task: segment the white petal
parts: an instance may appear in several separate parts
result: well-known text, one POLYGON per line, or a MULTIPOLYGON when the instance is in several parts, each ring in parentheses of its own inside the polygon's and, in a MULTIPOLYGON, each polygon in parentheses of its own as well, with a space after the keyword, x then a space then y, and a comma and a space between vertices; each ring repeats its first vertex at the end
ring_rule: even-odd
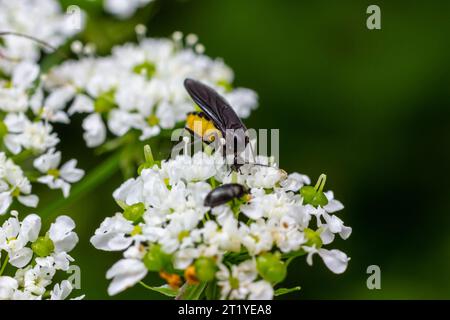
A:
POLYGON ((0 215, 1 215, 5 214, 7 210, 10 206, 12 202, 12 197, 10 192, 8 191, 9 192, 4 192, 0 193, 0 215))
POLYGON ((4 122, 10 132, 15 133, 21 133, 30 122, 28 118, 22 113, 17 114, 13 113, 10 113, 5 117, 4 122))
POLYGON ((19 136, 15 135, 11 135, 9 134, 4 137, 3 141, 6 147, 11 153, 16 154, 20 153, 22 149, 19 136))
POLYGON ((269 300, 273 299, 274 291, 273 292, 273 287, 267 282, 263 280, 261 280, 256 282, 252 283, 248 286, 250 293, 248 297, 248 300, 269 300))
POLYGON ((38 196, 34 195, 30 195, 26 196, 19 196, 18 198, 19 202, 29 207, 36 208, 38 204, 39 200, 38 196))
POLYGON ((30 261, 33 255, 33 251, 29 248, 25 247, 11 253, 9 263, 14 266, 18 268, 22 268, 26 266, 30 261))
POLYGON ((41 227, 41 219, 38 215, 34 214, 31 214, 24 218, 24 219, 21 224, 21 229, 19 235, 25 243, 28 242, 33 242, 38 238, 41 227))
POLYGON ((80 113, 85 112, 89 113, 94 112, 94 105, 92 99, 85 95, 81 94, 80 94, 78 95, 77 95, 74 101, 68 111, 69 115, 71 115, 75 113, 80 113))
POLYGON ((75 228, 75 223, 70 217, 66 216, 60 216, 50 227, 49 234, 50 238, 53 242, 55 246, 55 252, 69 252, 75 247, 78 242, 78 237, 76 233, 71 231, 75 228))
POLYGON ((327 227, 320 235, 320 237, 324 245, 325 245, 329 244, 333 242, 335 238, 335 234, 331 232, 327 227))
POLYGON ((349 259, 346 254, 341 251, 336 249, 330 250, 323 249, 319 249, 319 255, 323 260, 326 266, 334 273, 339 274, 343 273, 346 269, 348 264, 349 259))
POLYGON ((106 128, 100 115, 95 112, 84 119, 82 126, 85 131, 83 135, 84 138, 88 147, 94 147, 98 146, 104 142, 106 138, 106 128))
POLYGON ((78 182, 84 175, 84 170, 76 168, 77 162, 77 160, 73 159, 63 165, 60 170, 60 174, 63 179, 71 183, 78 182))
POLYGON ((334 216, 334 215, 330 217, 326 215, 323 216, 327 218, 326 219, 328 227, 332 233, 337 233, 341 232, 343 225, 343 221, 336 216, 334 216))
POLYGON ((131 237, 127 237, 123 234, 118 234, 109 233, 105 234, 101 234, 95 235, 90 239, 91 244, 97 249, 107 251, 121 251, 129 247, 133 241, 131 237))
POLYGON ((57 284, 56 284, 51 292, 50 300, 64 300, 69 296, 73 289, 71 283, 67 280, 62 280, 61 285, 57 284))
POLYGON ((61 159, 61 152, 59 151, 55 152, 55 148, 51 148, 48 152, 39 157, 34 160, 33 164, 36 169, 43 173, 47 173, 50 169, 54 169, 58 167, 60 163, 61 159))
POLYGON ((70 86, 66 86, 64 87, 58 88, 52 91, 49 95, 45 101, 45 108, 48 108, 52 110, 59 110, 63 108, 73 97, 75 93, 74 87, 70 86))
POLYGON ((128 132, 131 128, 138 129, 143 128, 147 125, 141 114, 135 113, 131 113, 123 110, 115 109, 110 112, 108 120, 108 126, 112 133, 117 136, 121 136, 128 132))
POLYGON ((18 281, 15 279, 11 277, 7 276, 0 276, 0 300, 9 300, 13 298, 14 291, 17 290, 18 286, 18 281))
POLYGON ((69 196, 71 188, 71 185, 70 184, 65 182, 61 180, 60 179, 61 183, 61 189, 63 193, 64 198, 67 198, 69 196))
POLYGON ((347 240, 345 239, 349 238, 352 232, 352 228, 351 227, 343 226, 342 231, 339 233, 342 239, 347 240))
POLYGON ((22 88, 28 88, 33 81, 35 81, 39 74, 40 69, 38 65, 32 62, 28 61, 24 61, 15 67, 12 77, 12 81, 14 86, 22 88))
POLYGON ((116 263, 107 271, 106 278, 109 279, 113 279, 111 283, 108 288, 108 294, 112 296, 132 286, 144 278, 147 274, 147 270, 144 264, 140 260, 130 259, 122 259, 116 263))

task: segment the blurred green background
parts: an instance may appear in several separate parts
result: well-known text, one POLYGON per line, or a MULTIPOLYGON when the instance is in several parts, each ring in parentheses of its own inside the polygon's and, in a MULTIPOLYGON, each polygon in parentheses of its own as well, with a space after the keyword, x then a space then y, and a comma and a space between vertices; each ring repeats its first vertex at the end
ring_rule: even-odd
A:
MULTIPOLYGON (((288 171, 297 171, 308 174, 314 181, 322 171, 328 174, 327 185, 346 206, 340 217, 354 229, 348 241, 336 240, 332 246, 344 250, 351 258, 348 270, 342 275, 331 274, 317 257, 313 269, 302 258, 291 264, 286 287, 301 285, 303 290, 284 297, 292 299, 371 299, 450 298, 450 194, 449 190, 450 138, 450 1, 365 1, 193 0, 187 1, 161 0, 139 11, 131 20, 119 21, 103 13, 99 0, 63 0, 63 5, 77 4, 89 13, 89 24, 80 39, 96 43, 100 53, 106 54, 112 45, 135 40, 134 27, 137 23, 147 24, 149 36, 169 36, 176 30, 198 34, 209 56, 223 58, 235 71, 237 85, 252 88, 260 94, 260 107, 245 123, 251 128, 279 128, 281 136, 281 166, 288 171), (380 5, 382 14, 382 30, 371 31, 366 28, 366 8, 371 4, 380 5), (366 286, 368 265, 378 265, 381 269, 381 290, 368 290, 366 286)), ((67 213, 75 218, 81 242, 73 254, 82 271, 82 290, 88 299, 107 299, 105 272, 120 257, 120 253, 108 253, 95 250, 88 241, 105 216, 110 216, 118 209, 112 199, 111 193, 123 180, 119 173, 88 195, 57 214, 67 213)), ((88 170, 102 161, 83 145, 79 118, 68 128, 61 128, 63 154, 67 157, 78 157, 81 167, 88 170)), ((133 299, 162 298, 137 286, 113 299, 133 299)), ((40 203, 42 208, 58 196, 53 192, 45 195, 40 203)))

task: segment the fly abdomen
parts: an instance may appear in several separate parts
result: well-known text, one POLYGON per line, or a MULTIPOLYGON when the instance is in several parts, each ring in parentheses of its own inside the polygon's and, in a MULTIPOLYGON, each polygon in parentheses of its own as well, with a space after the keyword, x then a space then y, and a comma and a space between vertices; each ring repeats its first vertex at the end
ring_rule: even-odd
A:
POLYGON ((209 192, 204 201, 204 206, 211 207, 215 207, 226 203, 231 200, 235 198, 239 198, 245 195, 247 192, 244 186, 240 184, 234 183, 225 184, 218 187, 209 192))

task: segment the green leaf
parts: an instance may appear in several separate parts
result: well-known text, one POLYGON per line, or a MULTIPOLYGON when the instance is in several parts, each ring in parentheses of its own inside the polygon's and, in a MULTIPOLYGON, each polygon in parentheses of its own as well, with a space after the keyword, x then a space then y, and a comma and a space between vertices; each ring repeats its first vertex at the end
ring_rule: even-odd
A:
POLYGON ((276 290, 275 291, 274 295, 277 296, 279 296, 287 294, 293 292, 302 290, 300 286, 295 286, 297 287, 289 288, 280 288, 276 290))
POLYGON ((172 288, 168 285, 163 285, 159 287, 155 287, 149 286, 146 284, 142 282, 140 282, 141 285, 147 289, 157 292, 169 297, 176 297, 179 291, 172 288))
POLYGON ((207 287, 205 291, 206 299, 209 300, 216 300, 219 298, 218 293, 219 293, 218 290, 217 282, 216 281, 212 281, 210 282, 209 282, 207 287))
POLYGON ((206 288, 207 282, 202 282, 196 285, 187 285, 181 297, 184 300, 199 300, 205 288, 206 288))

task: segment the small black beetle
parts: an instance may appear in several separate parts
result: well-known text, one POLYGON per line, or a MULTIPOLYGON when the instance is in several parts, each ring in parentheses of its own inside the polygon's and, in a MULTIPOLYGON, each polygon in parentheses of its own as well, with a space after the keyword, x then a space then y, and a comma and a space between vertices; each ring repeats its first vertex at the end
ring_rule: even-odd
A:
POLYGON ((225 184, 218 187, 209 192, 204 201, 204 206, 211 207, 215 207, 226 203, 231 200, 235 198, 239 198, 245 195, 247 191, 243 185, 235 183, 228 183, 230 184, 225 184))

